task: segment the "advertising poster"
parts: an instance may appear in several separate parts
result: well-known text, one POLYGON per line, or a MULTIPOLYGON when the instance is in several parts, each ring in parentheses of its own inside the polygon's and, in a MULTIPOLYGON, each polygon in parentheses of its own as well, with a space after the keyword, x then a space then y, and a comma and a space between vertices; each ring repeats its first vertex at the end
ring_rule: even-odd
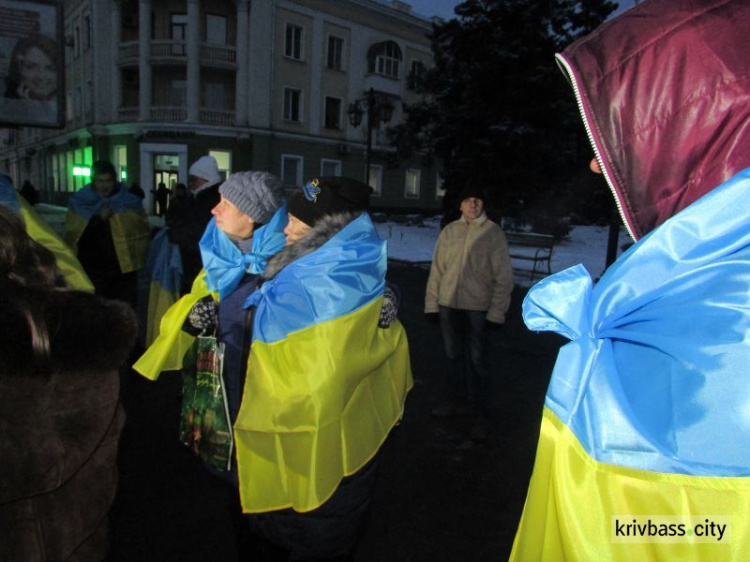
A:
POLYGON ((59 128, 64 126, 64 53, 65 43, 63 38, 61 5, 57 1, 47 0, 26 1, 20 0, 0 0, 0 125, 20 125, 59 128))

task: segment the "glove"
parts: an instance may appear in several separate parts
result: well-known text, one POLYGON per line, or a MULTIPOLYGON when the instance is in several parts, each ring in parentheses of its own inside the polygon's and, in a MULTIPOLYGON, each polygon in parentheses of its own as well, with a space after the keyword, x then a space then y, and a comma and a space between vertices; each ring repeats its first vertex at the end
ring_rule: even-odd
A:
POLYGON ((183 326, 185 331, 194 336, 200 335, 202 333, 213 333, 217 326, 217 303, 209 296, 198 301, 192 308, 183 326))
POLYGON ((425 313, 425 316, 429 324, 435 325, 439 325, 440 322, 439 313, 435 312, 433 313, 425 313))
POLYGON ((383 302, 378 323, 378 327, 384 329, 389 327, 397 318, 398 309, 400 304, 400 295, 397 287, 391 283, 387 283, 383 295, 383 302))
POLYGON ((504 324, 495 322, 489 320, 485 320, 485 328, 487 331, 496 332, 501 331, 503 328, 504 324))

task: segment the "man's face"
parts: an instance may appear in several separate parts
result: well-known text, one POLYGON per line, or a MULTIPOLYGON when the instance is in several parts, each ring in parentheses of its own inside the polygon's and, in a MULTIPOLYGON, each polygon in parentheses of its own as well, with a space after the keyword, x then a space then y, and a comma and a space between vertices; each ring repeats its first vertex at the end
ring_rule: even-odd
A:
POLYGON ((482 215, 484 204, 482 200, 474 197, 464 199, 461 203, 460 208, 462 215, 465 220, 470 222, 482 215))
POLYGON ((254 231, 255 223, 253 219, 239 210, 236 206, 222 196, 221 200, 211 211, 216 218, 216 226, 226 234, 231 239, 239 241, 247 239, 251 237, 254 231))
POLYGON ((284 230, 286 238, 285 244, 288 246, 301 238, 311 230, 311 227, 297 218, 293 214, 288 214, 288 223, 284 230))
POLYGON ((189 175, 188 180, 188 186, 191 192, 193 192, 200 188, 203 185, 207 183, 207 180, 193 175, 189 175))
POLYGON ((95 190, 101 197, 105 198, 111 196, 115 189, 115 179, 108 173, 95 175, 94 178, 93 185, 95 190))

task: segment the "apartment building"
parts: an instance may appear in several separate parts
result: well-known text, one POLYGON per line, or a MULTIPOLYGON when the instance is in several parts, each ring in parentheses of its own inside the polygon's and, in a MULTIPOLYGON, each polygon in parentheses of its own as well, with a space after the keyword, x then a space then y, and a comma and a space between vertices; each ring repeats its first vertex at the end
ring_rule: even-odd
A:
POLYGON ((250 169, 266 169, 278 175, 290 189, 317 175, 344 175, 368 180, 374 191, 374 208, 433 209, 440 208, 440 178, 437 163, 426 156, 398 162, 387 146, 386 128, 402 121, 404 105, 418 100, 412 86, 433 60, 428 39, 432 22, 416 14, 405 2, 381 0, 64 0, 65 70, 65 125, 63 129, 15 128, 0 129, 0 167, 19 185, 28 178, 40 190, 41 200, 62 204, 88 181, 87 168, 96 159, 111 159, 127 184, 138 183, 146 193, 145 207, 154 211, 153 189, 162 181, 169 186, 187 182, 188 166, 207 152, 215 156, 223 174, 250 169))

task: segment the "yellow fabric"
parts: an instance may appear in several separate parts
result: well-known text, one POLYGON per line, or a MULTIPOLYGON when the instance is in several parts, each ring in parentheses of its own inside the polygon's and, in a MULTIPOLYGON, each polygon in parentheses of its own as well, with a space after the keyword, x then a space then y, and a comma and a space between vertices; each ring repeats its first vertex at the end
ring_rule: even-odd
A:
POLYGON ((750 560, 750 478, 693 477, 675 474, 654 473, 596 462, 587 454, 573 433, 549 410, 545 407, 535 465, 523 514, 515 539, 510 560, 516 561, 637 561, 750 560), (651 516, 730 516, 731 537, 720 544, 693 542, 618 543, 613 541, 613 518, 617 515, 644 518, 651 516))
POLYGON ((78 214, 68 210, 65 219, 65 226, 63 238, 66 244, 72 248, 77 253, 77 244, 87 224, 86 220, 78 214))
POLYGON ((44 220, 40 217, 29 203, 19 196, 18 200, 21 210, 21 214, 26 226, 26 231, 31 238, 49 250, 55 255, 58 268, 65 279, 70 288, 94 293, 94 287, 73 252, 44 220))
POLYGON ((145 342, 146 346, 150 346, 159 334, 162 319, 170 307, 177 302, 177 295, 169 291, 164 289, 158 281, 151 281, 148 302, 148 308, 145 321, 146 325, 145 327, 146 337, 145 342))
MULTIPOLYGON (((141 269, 146 261, 150 239, 150 228, 146 214, 142 211, 127 211, 113 215, 109 220, 113 242, 122 274, 141 269)), ((77 251, 77 245, 80 238, 87 225, 87 221, 76 213, 69 210, 66 215, 64 239, 69 246, 77 251)))
POLYGON ((352 475, 372 458, 402 415, 406 394, 413 385, 407 339, 402 325, 398 321, 385 330, 377 327, 383 297, 347 315, 289 334, 288 338, 269 344, 256 341, 252 345, 242 403, 234 428, 235 432, 241 500, 244 512, 263 512, 290 507, 302 513, 319 507, 332 495, 344 475, 352 475))
MULTIPOLYGON (((133 366, 134 370, 150 380, 157 380, 161 372, 167 370, 178 370, 182 368, 182 361, 185 354, 194 341, 194 337, 189 335, 181 329, 193 305, 199 300, 211 294, 205 282, 205 271, 201 271, 193 284, 191 292, 185 295, 170 307, 161 319, 160 326, 160 333, 146 351, 133 366)), ((214 293, 214 299, 218 298, 214 293)))
POLYGON ((150 228, 146 214, 142 211, 126 211, 113 215, 109 220, 113 241, 122 273, 127 273, 141 269, 146 261, 150 239, 150 228))

